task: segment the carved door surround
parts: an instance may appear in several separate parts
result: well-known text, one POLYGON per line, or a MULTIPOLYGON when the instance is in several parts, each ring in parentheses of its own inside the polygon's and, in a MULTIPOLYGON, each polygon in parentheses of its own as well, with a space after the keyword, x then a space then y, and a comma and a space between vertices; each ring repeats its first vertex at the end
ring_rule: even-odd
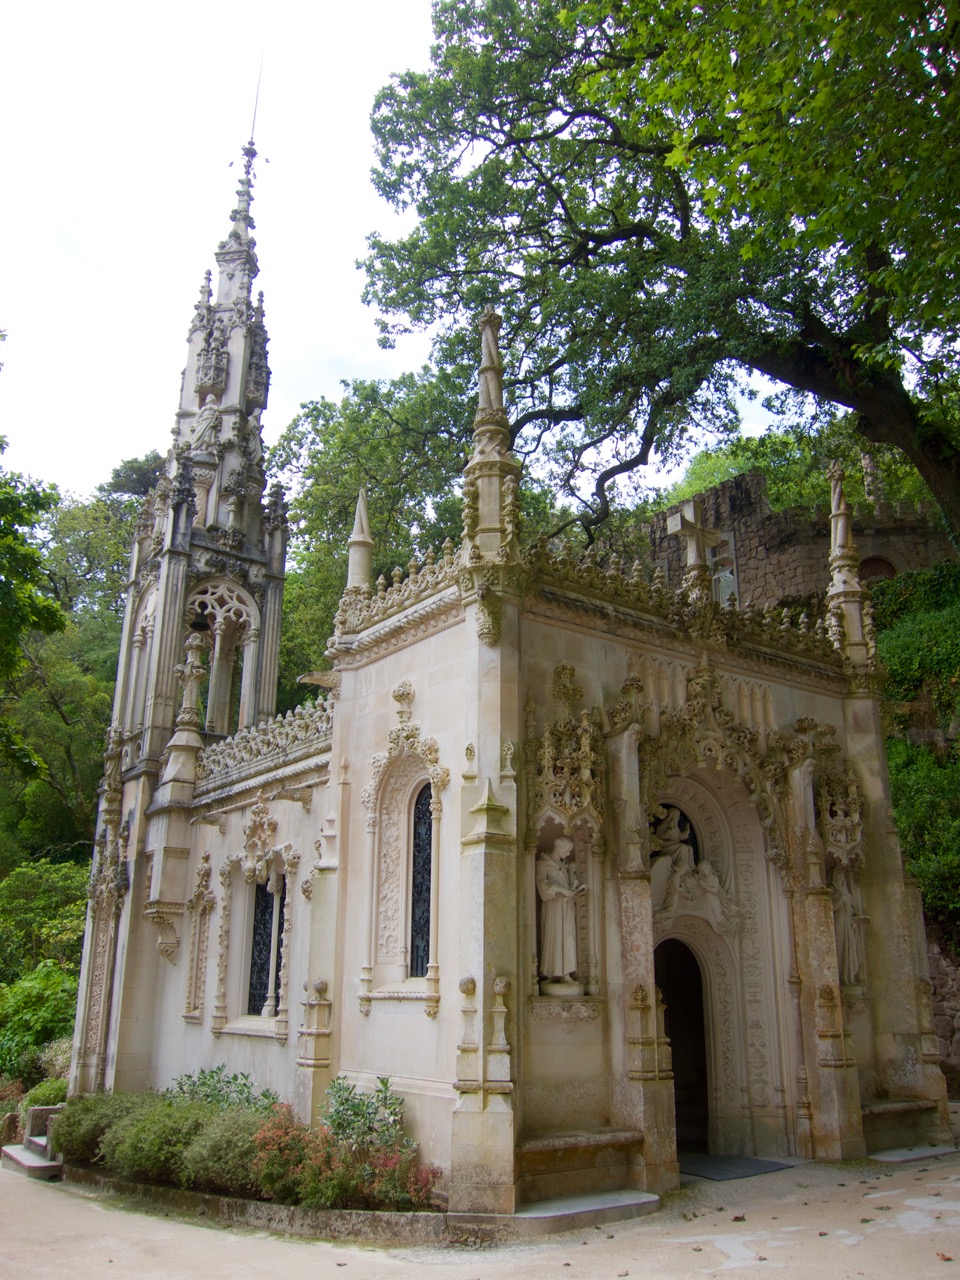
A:
POLYGON ((688 897, 680 894, 673 912, 654 920, 654 946, 669 937, 684 943, 695 955, 702 973, 710 1101, 710 1145, 713 1152, 733 1154, 785 1154, 794 1147, 785 1099, 793 1073, 784 1058, 793 1055, 786 1023, 789 978, 794 968, 788 909, 777 874, 764 856, 764 832, 744 787, 728 769, 669 778, 658 795, 660 808, 677 807, 695 828, 700 859, 697 870, 709 865, 719 885, 719 902, 705 902, 698 874, 688 897))

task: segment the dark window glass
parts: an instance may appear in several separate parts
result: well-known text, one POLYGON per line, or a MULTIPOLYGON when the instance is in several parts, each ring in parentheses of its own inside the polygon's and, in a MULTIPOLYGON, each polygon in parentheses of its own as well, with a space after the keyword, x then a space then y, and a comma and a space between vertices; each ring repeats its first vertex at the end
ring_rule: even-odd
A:
POLYGON ((426 975, 429 953, 431 883, 431 854, 432 836, 431 789, 428 785, 423 787, 417 797, 414 808, 412 874, 410 954, 410 977, 422 977, 426 975))
MULTIPOLYGON (((266 884, 257 883, 255 887, 254 917, 251 948, 250 973, 247 1013, 260 1016, 266 1003, 270 982, 270 960, 272 932, 274 895, 269 892, 266 884)), ((283 925, 285 906, 285 878, 281 878, 277 957, 272 978, 272 986, 275 1006, 277 1000, 282 953, 283 925)))

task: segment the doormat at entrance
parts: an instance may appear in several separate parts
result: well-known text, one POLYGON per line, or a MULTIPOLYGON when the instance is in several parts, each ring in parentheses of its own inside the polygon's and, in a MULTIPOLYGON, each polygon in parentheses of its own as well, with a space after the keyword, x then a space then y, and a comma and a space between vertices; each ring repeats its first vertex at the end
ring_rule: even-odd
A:
POLYGON ((718 1181, 745 1178, 764 1174, 791 1167, 789 1164, 757 1158, 681 1152, 679 1156, 680 1173, 718 1181))

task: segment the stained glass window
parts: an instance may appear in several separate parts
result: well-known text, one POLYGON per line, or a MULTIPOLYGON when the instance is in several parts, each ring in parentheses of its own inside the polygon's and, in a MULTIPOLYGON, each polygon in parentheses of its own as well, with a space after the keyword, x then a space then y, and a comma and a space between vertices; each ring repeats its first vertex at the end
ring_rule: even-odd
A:
POLYGON ((410 958, 409 973, 411 977, 422 977, 426 975, 429 956, 432 838, 431 788, 429 784, 422 788, 418 795, 414 806, 411 905, 410 958))

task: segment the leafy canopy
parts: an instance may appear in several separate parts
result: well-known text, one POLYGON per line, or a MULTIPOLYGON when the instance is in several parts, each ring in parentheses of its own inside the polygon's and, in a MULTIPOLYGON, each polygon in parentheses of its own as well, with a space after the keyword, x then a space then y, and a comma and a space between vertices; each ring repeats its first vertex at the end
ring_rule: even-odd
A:
POLYGON ((957 231, 947 207, 957 189, 953 76, 957 59, 940 5, 915 5, 909 18, 880 17, 880 0, 867 5, 878 21, 848 22, 810 2, 703 7, 680 0, 560 6, 555 0, 441 0, 434 8, 436 40, 432 70, 399 76, 377 98, 372 120, 378 151, 375 185, 395 207, 416 209, 419 225, 399 241, 371 236, 366 297, 382 310, 385 340, 411 326, 436 326, 439 364, 472 339, 466 326, 489 300, 504 312, 508 386, 520 453, 537 454, 554 487, 575 502, 592 487, 583 521, 590 527, 607 517, 612 495, 640 467, 736 429, 738 380, 748 371, 762 372, 810 405, 851 409, 864 440, 894 445, 917 467, 956 533, 960 526, 960 435, 956 407, 957 362, 954 269, 957 231), (891 212, 909 185, 908 206, 891 212), (783 77, 798 76, 783 99, 783 77))

